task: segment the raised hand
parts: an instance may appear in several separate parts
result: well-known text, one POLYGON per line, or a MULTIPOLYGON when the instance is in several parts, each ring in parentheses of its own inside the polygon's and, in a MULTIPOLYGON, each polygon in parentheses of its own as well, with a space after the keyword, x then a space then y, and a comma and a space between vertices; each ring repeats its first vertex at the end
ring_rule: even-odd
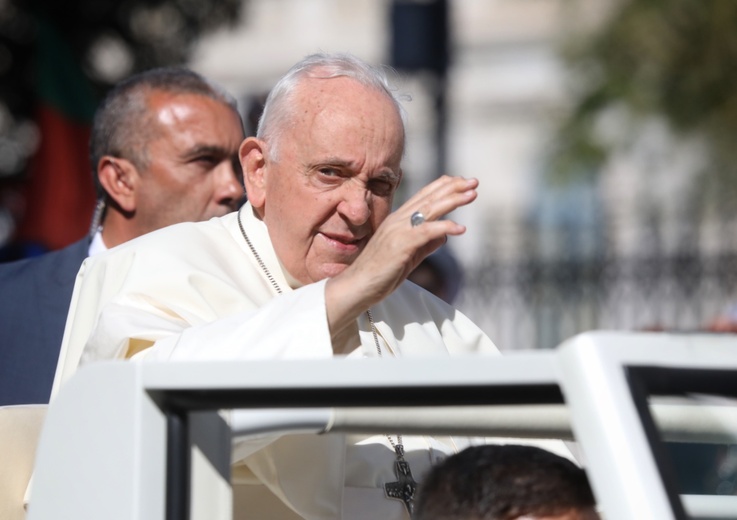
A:
POLYGON ((444 217, 450 212, 475 200, 477 195, 478 180, 459 177, 444 176, 427 185, 394 212, 390 214, 378 228, 356 260, 340 274, 329 280, 326 287, 326 303, 331 332, 337 334, 356 319, 364 311, 385 298, 397 288, 423 259, 442 245, 448 235, 459 235, 465 232, 466 227, 444 217), (412 218, 417 211, 425 220, 413 226, 412 218))

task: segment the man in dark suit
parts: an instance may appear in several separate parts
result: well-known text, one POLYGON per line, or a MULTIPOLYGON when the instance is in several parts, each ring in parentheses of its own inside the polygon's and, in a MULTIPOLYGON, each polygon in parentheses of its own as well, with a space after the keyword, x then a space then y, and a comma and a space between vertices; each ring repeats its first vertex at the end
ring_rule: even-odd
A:
POLYGON ((179 222, 204 220, 236 210, 245 196, 237 150, 244 137, 242 121, 233 98, 194 72, 178 67, 151 70, 131 77, 114 87, 97 110, 93 124, 90 146, 91 165, 99 198, 89 235, 64 249, 35 258, 0 265, 0 405, 48 403, 76 275, 82 262, 86 257, 156 229, 179 222))

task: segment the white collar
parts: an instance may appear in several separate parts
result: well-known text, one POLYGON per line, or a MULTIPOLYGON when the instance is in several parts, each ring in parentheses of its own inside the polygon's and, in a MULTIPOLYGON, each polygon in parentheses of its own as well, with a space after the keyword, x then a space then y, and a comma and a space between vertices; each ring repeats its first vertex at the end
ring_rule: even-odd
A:
POLYGON ((105 245, 101 234, 102 228, 98 228, 91 241, 88 250, 88 255, 93 256, 108 250, 107 246, 105 245))
POLYGON ((271 241, 266 224, 258 217, 255 210, 249 202, 246 202, 238 213, 242 219, 243 226, 248 234, 250 240, 272 275, 276 280, 279 286, 283 289, 287 287, 294 289, 298 288, 302 286, 300 282, 293 278, 283 265, 276 254, 271 241))

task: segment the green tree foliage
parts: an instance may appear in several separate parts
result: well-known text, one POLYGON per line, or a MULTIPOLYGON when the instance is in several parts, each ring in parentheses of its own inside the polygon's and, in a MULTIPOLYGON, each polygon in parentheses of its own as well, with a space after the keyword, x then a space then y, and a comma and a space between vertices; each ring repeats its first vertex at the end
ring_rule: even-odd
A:
POLYGON ((574 75, 578 93, 572 110, 562 126, 555 155, 554 172, 563 177, 595 172, 612 150, 612 144, 601 138, 596 129, 605 113, 615 107, 624 108, 633 125, 655 116, 664 120, 676 136, 700 139, 704 144, 707 157, 703 181, 710 194, 727 194, 731 197, 737 193, 737 50, 737 3, 733 0, 627 0, 622 3, 603 26, 592 34, 566 42, 565 55, 574 75))

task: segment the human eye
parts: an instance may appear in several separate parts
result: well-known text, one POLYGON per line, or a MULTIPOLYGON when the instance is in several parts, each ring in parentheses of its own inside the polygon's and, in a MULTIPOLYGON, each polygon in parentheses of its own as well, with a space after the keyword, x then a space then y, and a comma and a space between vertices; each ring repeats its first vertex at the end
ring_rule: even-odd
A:
POLYGON ((214 169, 225 161, 230 161, 234 154, 230 151, 218 146, 206 145, 194 146, 189 150, 186 156, 186 162, 206 172, 214 169))
POLYGON ((350 175, 347 171, 339 167, 332 165, 326 165, 315 168, 314 180, 320 184, 327 187, 336 187, 342 184, 350 175))
POLYGON ((194 169, 204 174, 208 173, 215 169, 219 165, 222 160, 222 158, 214 154, 208 153, 202 153, 193 155, 188 158, 187 163, 189 165, 194 169))
POLYGON ((341 170, 337 168, 329 166, 325 166, 318 168, 318 171, 322 177, 343 177, 341 170))
POLYGON ((202 154, 194 157, 192 162, 202 165, 208 166, 212 167, 220 163, 221 158, 212 154, 202 154))
POLYGON ((374 179, 369 182, 369 188, 371 192, 378 196, 382 197, 386 197, 391 196, 396 188, 396 183, 391 179, 382 177, 374 179))

